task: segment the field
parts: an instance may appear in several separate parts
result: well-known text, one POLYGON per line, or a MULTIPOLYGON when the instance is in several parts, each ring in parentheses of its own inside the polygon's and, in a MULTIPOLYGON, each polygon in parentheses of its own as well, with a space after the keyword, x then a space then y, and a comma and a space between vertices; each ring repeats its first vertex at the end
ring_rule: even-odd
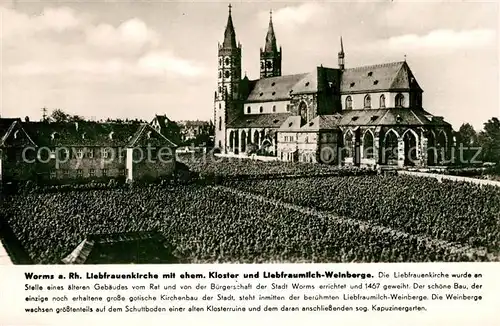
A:
MULTIPOLYGON (((100 233, 158 230, 164 235, 180 261, 194 263, 233 262, 243 263, 284 262, 414 262, 437 261, 498 261, 500 240, 500 188, 486 187, 454 182, 439 182, 433 179, 404 176, 359 175, 355 176, 320 176, 265 180, 229 180, 213 185, 190 184, 173 186, 147 185, 133 188, 37 193, 12 196, 5 199, 0 210, 0 218, 7 222, 34 263, 49 264, 59 263, 87 234, 100 233)), ((298 170, 315 171, 313 165, 296 165, 298 170)), ((219 169, 227 176, 234 168, 227 164, 219 169)), ((252 173, 269 173, 263 169, 254 168, 252 173)))

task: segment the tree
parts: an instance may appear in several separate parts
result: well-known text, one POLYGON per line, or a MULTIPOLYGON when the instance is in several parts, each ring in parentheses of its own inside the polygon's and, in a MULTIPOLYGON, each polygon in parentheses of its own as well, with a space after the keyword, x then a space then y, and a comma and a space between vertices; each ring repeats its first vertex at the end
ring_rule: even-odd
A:
POLYGON ((477 145, 477 140, 478 136, 472 125, 468 123, 464 123, 459 129, 457 133, 457 141, 459 144, 463 144, 464 147, 471 147, 477 145))
POLYGON ((482 149, 482 155, 483 161, 489 162, 500 163, 500 122, 498 118, 494 117, 487 121, 484 125, 484 129, 480 132, 478 137, 479 143, 482 149))
POLYGON ((52 111, 50 118, 55 122, 67 122, 69 119, 69 115, 60 109, 56 109, 52 111))

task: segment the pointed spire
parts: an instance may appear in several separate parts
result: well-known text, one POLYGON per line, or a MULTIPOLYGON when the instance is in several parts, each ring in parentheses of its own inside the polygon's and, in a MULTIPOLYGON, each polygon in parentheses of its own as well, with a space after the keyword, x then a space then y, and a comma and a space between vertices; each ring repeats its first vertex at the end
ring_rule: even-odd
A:
POLYGON ((226 28, 224 35, 224 39, 223 46, 225 48, 235 48, 237 47, 236 40, 236 35, 232 19, 231 12, 232 5, 230 3, 228 7, 229 9, 228 19, 227 23, 226 28))
POLYGON ((264 52, 278 52, 276 38, 274 31, 272 20, 272 9, 270 12, 270 18, 268 30, 266 37, 266 41, 264 49, 264 52))
POLYGON ((338 51, 338 63, 339 69, 344 70, 345 66, 345 64, 344 57, 345 57, 343 45, 343 40, 341 35, 340 40, 340 46, 341 48, 339 53, 338 51))

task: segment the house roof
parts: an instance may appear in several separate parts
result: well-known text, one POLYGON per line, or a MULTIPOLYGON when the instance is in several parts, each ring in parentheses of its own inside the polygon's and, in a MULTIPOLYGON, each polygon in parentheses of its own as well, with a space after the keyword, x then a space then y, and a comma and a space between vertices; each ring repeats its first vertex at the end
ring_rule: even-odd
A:
POLYGON ((176 147, 177 145, 168 139, 162 134, 155 129, 149 124, 143 123, 137 131, 129 142, 128 141, 127 147, 145 147, 149 145, 154 147, 159 146, 163 146, 176 147))
POLYGON ((345 69, 342 74, 340 90, 341 93, 371 92, 393 90, 407 90, 411 89, 422 90, 416 81, 407 63, 403 61, 404 62, 396 62, 345 69))
POLYGON ((146 232, 112 233, 113 234, 93 234, 88 236, 68 255, 61 260, 65 264, 115 264, 119 263, 123 264, 132 263, 170 263, 175 262, 175 258, 166 246, 166 239, 159 233, 155 231, 148 231, 146 232))
POLYGON ((290 115, 290 113, 274 113, 272 114, 252 114, 239 116, 228 123, 228 128, 279 128, 283 123, 290 115))
POLYGON ((281 125, 279 129, 281 131, 295 131, 300 130, 301 126, 301 117, 299 116, 289 116, 281 125))

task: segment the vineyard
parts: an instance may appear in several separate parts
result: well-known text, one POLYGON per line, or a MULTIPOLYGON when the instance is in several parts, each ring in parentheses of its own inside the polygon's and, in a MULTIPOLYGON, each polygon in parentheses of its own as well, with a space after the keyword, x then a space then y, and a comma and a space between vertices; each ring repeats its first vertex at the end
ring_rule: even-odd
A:
MULTIPOLYGON (((500 188, 487 187, 408 176, 385 176, 366 175, 358 176, 293 178, 289 179, 226 181, 216 185, 147 185, 138 187, 49 193, 34 193, 12 196, 5 199, 0 210, 0 218, 7 222, 34 263, 48 264, 59 263, 87 234, 158 230, 165 236, 180 261, 190 263, 236 262, 241 263, 286 262, 414 262, 437 261, 491 261, 499 259, 500 231, 500 188)), ((231 168, 226 166, 219 170, 231 172, 231 168)))

